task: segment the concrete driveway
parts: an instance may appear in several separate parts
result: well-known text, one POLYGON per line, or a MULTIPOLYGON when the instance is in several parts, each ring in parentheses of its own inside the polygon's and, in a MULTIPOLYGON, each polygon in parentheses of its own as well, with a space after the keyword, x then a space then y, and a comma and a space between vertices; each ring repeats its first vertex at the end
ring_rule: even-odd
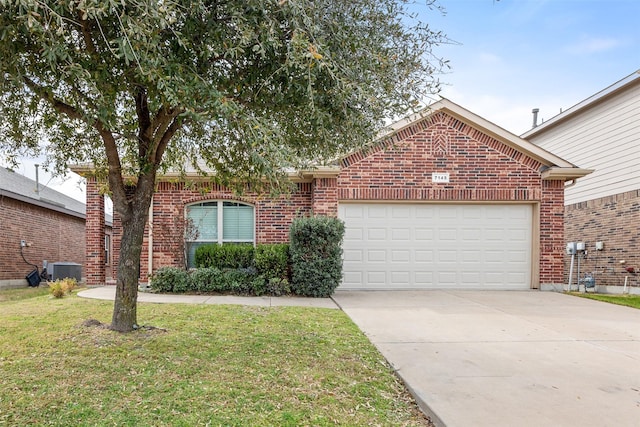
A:
POLYGON ((421 406, 437 425, 460 426, 640 426, 640 310, 550 292, 530 291, 432 291, 354 292, 338 291, 333 298, 385 356, 416 397, 421 406))

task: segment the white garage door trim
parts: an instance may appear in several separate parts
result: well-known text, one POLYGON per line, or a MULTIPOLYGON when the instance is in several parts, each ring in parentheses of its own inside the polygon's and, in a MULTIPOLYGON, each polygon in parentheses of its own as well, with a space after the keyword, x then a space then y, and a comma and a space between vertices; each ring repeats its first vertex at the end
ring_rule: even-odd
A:
POLYGON ((446 204, 422 203, 339 203, 339 216, 345 223, 343 281, 339 289, 477 289, 522 290, 531 288, 533 266, 534 204, 446 204))

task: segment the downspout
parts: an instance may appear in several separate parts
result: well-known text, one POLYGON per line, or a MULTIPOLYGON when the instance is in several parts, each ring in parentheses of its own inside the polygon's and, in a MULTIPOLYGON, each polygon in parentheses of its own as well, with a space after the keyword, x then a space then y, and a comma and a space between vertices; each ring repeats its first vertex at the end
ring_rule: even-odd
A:
POLYGON ((148 228, 149 232, 148 239, 148 274, 147 281, 151 277, 153 269, 153 204, 154 206, 153 199, 153 195, 152 197, 149 209, 148 228))

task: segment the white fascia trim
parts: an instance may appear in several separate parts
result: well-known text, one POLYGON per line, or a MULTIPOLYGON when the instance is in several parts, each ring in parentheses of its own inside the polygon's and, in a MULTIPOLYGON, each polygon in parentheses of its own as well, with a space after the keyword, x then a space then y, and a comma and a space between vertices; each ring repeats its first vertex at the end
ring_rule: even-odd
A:
POLYGON ((552 167, 542 172, 542 179, 545 180, 574 180, 585 176, 593 172, 593 169, 588 169, 578 168, 574 167, 570 168, 552 167))

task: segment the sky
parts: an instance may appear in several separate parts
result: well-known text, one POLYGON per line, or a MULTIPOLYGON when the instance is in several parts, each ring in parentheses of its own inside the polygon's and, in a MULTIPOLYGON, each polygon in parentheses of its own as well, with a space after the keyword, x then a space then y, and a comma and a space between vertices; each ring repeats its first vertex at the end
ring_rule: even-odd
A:
MULTIPOLYGON (((540 108, 539 120, 547 120, 585 99, 640 69, 640 0, 440 0, 444 13, 425 7, 426 0, 417 0, 412 7, 421 21, 428 23, 434 30, 443 32, 452 42, 434 48, 435 55, 449 61, 451 69, 439 76, 443 86, 441 95, 516 135, 520 135, 532 127, 532 108, 540 108)), ((63 177, 52 177, 41 169, 40 182, 84 202, 85 194, 79 177, 73 173, 63 177)), ((42 163, 44 159, 25 159, 17 171, 33 179, 35 175, 34 163, 42 163)))
POLYGON ((436 30, 444 32, 453 42, 435 49, 437 55, 448 60, 452 69, 439 77, 444 84, 441 95, 518 136, 532 127, 532 108, 540 108, 539 119, 549 120, 554 116, 640 69, 640 0, 441 0, 440 4, 446 11, 444 15, 415 5, 422 21, 427 22, 436 30))

